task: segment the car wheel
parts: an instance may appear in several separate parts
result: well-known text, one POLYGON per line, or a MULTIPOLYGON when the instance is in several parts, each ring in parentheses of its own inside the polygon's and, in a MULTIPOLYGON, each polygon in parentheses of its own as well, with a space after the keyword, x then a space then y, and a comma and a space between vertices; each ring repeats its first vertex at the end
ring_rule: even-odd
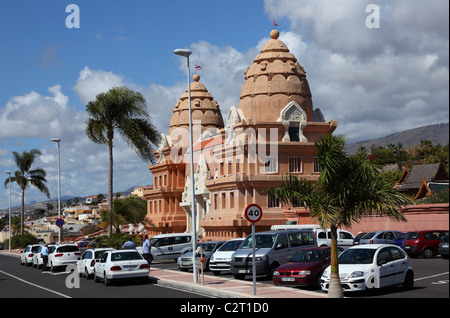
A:
POLYGON ((85 277, 87 280, 90 279, 90 276, 86 267, 85 268, 85 277))
POLYGON ((111 284, 111 280, 107 278, 107 276, 105 272, 104 273, 104 285, 106 286, 110 286, 111 284))
POLYGON ((94 282, 97 283, 99 282, 99 279, 97 275, 96 274, 96 273, 94 269, 94 275, 93 273, 94 278, 94 282))
POLYGON ((274 271, 280 266, 278 263, 273 263, 270 267, 269 272, 267 274, 267 278, 271 280, 273 276, 274 271))
POLYGON ((241 280, 245 278, 246 275, 244 274, 234 274, 234 278, 237 279, 241 280))
POLYGON ((53 262, 52 264, 51 262, 50 267, 51 272, 54 272, 56 268, 53 266, 53 262))
POLYGON ((422 256, 425 258, 430 258, 434 256, 434 253, 432 249, 431 248, 427 248, 422 252, 422 256))
POLYGON ((414 274, 411 270, 409 271, 408 271, 405 277, 405 280, 403 284, 404 289, 410 290, 413 289, 414 285, 414 274))

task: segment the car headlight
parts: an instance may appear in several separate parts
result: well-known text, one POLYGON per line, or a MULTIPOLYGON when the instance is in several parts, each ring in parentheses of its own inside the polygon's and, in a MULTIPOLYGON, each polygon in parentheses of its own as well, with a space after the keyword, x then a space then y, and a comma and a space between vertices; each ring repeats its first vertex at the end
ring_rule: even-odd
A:
POLYGON ((364 276, 364 272, 362 271, 355 271, 351 273, 348 277, 348 278, 352 278, 364 276))
POLYGON ((259 261, 265 261, 269 258, 266 256, 262 256, 260 257, 256 257, 256 259, 254 260, 259 261))
POLYGON ((322 274, 322 278, 328 278, 329 276, 328 272, 326 271, 325 270, 322 274))
POLYGON ((273 275, 278 276, 281 274, 279 272, 275 270, 273 273, 273 275))
POLYGON ((311 271, 307 270, 302 270, 304 271, 300 271, 298 275, 301 276, 307 276, 311 274, 311 271))

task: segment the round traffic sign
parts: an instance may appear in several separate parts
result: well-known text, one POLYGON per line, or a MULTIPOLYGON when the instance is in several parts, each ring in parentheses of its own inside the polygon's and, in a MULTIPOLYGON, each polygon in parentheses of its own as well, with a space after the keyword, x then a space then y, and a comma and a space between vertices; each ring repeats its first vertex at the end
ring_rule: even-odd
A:
POLYGON ((56 225, 60 227, 62 227, 64 224, 64 220, 63 219, 60 219, 56 220, 56 225))
POLYGON ((248 221, 252 223, 255 223, 259 221, 262 217, 262 210, 260 206, 256 204, 251 204, 247 206, 245 210, 245 216, 248 221))

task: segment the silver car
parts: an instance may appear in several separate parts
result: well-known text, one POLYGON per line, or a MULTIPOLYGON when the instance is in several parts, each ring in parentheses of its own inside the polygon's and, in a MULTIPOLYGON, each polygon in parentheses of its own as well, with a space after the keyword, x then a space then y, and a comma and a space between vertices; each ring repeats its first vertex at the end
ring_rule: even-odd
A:
MULTIPOLYGON (((209 241, 207 242, 203 242, 198 244, 197 246, 202 248, 203 252, 202 253, 204 258, 206 258, 205 270, 209 270, 209 260, 212 255, 226 242, 224 241, 209 241)), ((183 254, 178 258, 177 263, 178 268, 182 271, 188 271, 189 269, 193 269, 193 255, 192 250, 183 254)))
POLYGON ((359 243, 360 245, 365 244, 394 244, 394 240, 396 236, 401 232, 398 231, 378 231, 374 232, 370 232, 366 234, 361 238, 359 243))

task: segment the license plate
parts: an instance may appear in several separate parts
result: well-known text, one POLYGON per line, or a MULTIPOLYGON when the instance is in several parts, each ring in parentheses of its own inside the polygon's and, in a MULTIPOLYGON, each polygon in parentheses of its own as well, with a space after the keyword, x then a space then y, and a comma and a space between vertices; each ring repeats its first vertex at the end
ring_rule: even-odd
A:
POLYGON ((295 278, 291 277, 285 277, 281 278, 281 281, 286 282, 294 282, 295 280, 295 278))
POLYGON ((136 269, 135 268, 135 266, 131 265, 127 266, 124 266, 124 270, 125 269, 129 271, 136 269))
POLYGON ((240 270, 237 272, 242 273, 250 273, 250 270, 247 270, 243 269, 245 270, 240 270))
POLYGON ((404 246, 404 249, 407 250, 411 249, 411 247, 409 246, 404 246))
POLYGON ((188 266, 192 265, 192 262, 182 262, 181 265, 184 266, 188 266))
POLYGON ((224 263, 223 263, 218 263, 217 266, 220 267, 224 267, 228 265, 224 263))

